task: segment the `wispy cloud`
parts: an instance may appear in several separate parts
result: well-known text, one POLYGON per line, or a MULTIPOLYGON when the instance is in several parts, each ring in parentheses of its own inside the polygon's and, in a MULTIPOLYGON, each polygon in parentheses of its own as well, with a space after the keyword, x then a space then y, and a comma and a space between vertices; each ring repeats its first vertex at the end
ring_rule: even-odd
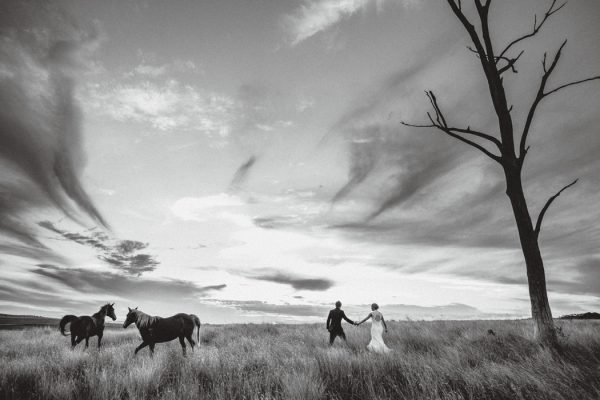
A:
POLYGON ((229 186, 229 190, 234 192, 240 189, 244 184, 247 180, 251 170, 257 160, 257 157, 253 155, 240 165, 240 167, 236 170, 229 186))
MULTIPOLYGON (((291 44, 295 45, 319 33, 327 30, 341 21, 350 17, 355 14, 364 10, 371 5, 375 6, 377 10, 381 10, 386 2, 395 2, 388 0, 305 0, 303 4, 292 14, 285 17, 284 23, 290 32, 291 38, 291 44)), ((410 4, 415 3, 415 0, 401 0, 396 2, 403 4, 410 4)))
POLYGON ((93 220, 104 227, 108 225, 79 180, 84 163, 81 135, 81 114, 79 104, 74 94, 78 79, 88 61, 88 57, 98 45, 98 34, 94 28, 84 29, 78 27, 58 6, 28 2, 6 1, 1 5, 0 58, 0 121, 0 162, 4 172, 0 180, 0 230, 13 239, 35 246, 40 247, 33 230, 21 222, 28 211, 52 205, 76 221, 81 217, 74 210, 74 204, 93 220))
POLYGON ((31 271, 35 276, 44 278, 44 288, 35 279, 16 281, 6 285, 0 285, 0 301, 15 301, 22 300, 23 290, 33 293, 40 300, 36 303, 35 298, 31 303, 40 305, 64 307, 70 304, 78 306, 86 299, 84 295, 73 302, 72 290, 87 295, 87 304, 90 298, 115 299, 128 299, 138 305, 157 300, 156 296, 160 293, 160 300, 168 303, 186 300, 198 300, 212 292, 223 290, 226 286, 225 284, 201 286, 189 281, 170 279, 152 279, 142 278, 106 271, 93 270, 81 268, 67 268, 46 264, 40 264, 31 271), (60 289, 47 285, 51 283, 58 284, 60 289), (64 294, 64 288, 69 288, 68 293, 64 294))
POLYGON ((318 1, 305 1, 293 15, 287 16, 286 21, 291 31, 292 40, 291 44, 295 45, 309 38, 322 31, 326 30, 343 19, 349 17, 367 7, 371 3, 375 2, 371 0, 322 0, 318 1))
POLYGON ((59 235, 65 239, 86 246, 93 248, 99 252, 97 258, 126 273, 139 276, 146 272, 150 272, 156 269, 160 262, 152 255, 141 253, 139 251, 146 249, 150 244, 132 240, 115 240, 111 238, 103 232, 93 230, 89 230, 83 233, 77 232, 70 232, 59 228, 49 221, 42 221, 38 225, 46 229, 59 235))
POLYGON ((321 278, 304 278, 285 272, 271 271, 266 273, 260 273, 256 275, 247 275, 249 278, 259 280, 288 285, 297 290, 324 291, 335 285, 332 280, 321 278))
POLYGON ((209 136, 226 137, 230 134, 232 121, 235 117, 236 105, 234 99, 215 93, 206 92, 193 86, 181 83, 171 78, 158 81, 143 80, 137 79, 89 84, 84 99, 84 103, 89 111, 94 114, 106 115, 119 121, 129 121, 148 124, 154 128, 163 131, 199 131, 209 136))

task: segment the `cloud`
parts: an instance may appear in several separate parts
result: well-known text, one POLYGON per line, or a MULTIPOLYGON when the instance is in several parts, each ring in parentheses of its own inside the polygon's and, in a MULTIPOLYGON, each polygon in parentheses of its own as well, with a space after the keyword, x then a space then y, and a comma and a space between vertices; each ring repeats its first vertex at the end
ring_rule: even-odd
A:
POLYGON ((185 221, 205 222, 212 219, 217 218, 228 221, 240 227, 249 227, 253 225, 251 218, 241 211, 246 206, 246 202, 237 196, 225 193, 218 194, 199 197, 187 197, 179 199, 170 208, 171 212, 177 217, 185 221))
POLYGON ((223 306, 233 308, 247 312, 254 313, 269 314, 273 314, 281 316, 306 317, 316 317, 325 315, 326 318, 327 307, 315 305, 289 304, 275 304, 262 301, 256 301, 252 300, 248 301, 228 300, 210 300, 214 303, 223 306))
MULTIPOLYGON (((319 1, 306 1, 298 8, 294 14, 286 17, 285 23, 289 28, 292 39, 291 44, 295 45, 334 25, 343 19, 347 18, 364 9, 370 4, 375 2, 368 0, 321 0, 319 1)), ((384 2, 379 0, 378 3, 384 2)))
MULTIPOLYGON (((359 12, 366 10, 369 6, 374 5, 378 11, 382 10, 385 3, 391 2, 384 0, 305 0, 301 6, 297 8, 293 14, 286 15, 284 19, 284 24, 287 28, 291 37, 291 46, 296 45, 305 40, 310 38, 319 33, 328 30, 333 26, 359 12)), ((404 5, 410 5, 418 2, 414 0, 395 1, 404 5)))
POLYGON ((171 62, 157 65, 152 63, 147 60, 144 60, 131 71, 125 75, 131 76, 138 75, 152 77, 157 77, 169 74, 176 74, 189 73, 198 74, 203 72, 193 61, 177 59, 171 62))
POLYGON ((301 278, 281 272, 273 272, 273 273, 254 275, 247 275, 252 279, 288 285, 297 290, 324 291, 334 286, 333 280, 319 278, 301 278))
POLYGON ((138 275, 155 270, 160 263, 154 256, 148 254, 138 253, 138 251, 146 249, 150 244, 132 240, 114 240, 104 233, 92 230, 89 230, 84 233, 69 232, 59 228, 49 221, 41 221, 38 225, 61 236, 65 239, 86 246, 93 248, 99 252, 97 258, 131 275, 138 275))
POLYGON ((238 168, 234 174, 229 186, 229 191, 236 191, 240 189, 244 184, 247 180, 250 172, 257 160, 256 156, 253 155, 238 168))
POLYGON ((232 98, 220 94, 203 91, 191 85, 183 84, 176 80, 165 78, 159 81, 140 80, 137 74, 134 78, 130 78, 92 83, 87 86, 84 103, 89 112, 101 116, 108 116, 118 121, 129 121, 139 123, 146 123, 159 131, 199 131, 210 137, 226 137, 230 134, 232 122, 235 117, 236 103, 232 98))
POLYGON ((87 56, 97 45, 97 34, 94 29, 83 30, 73 24, 69 18, 58 6, 30 1, 11 1, 3 1, 0 7, 0 24, 3 28, 0 33, 0 120, 0 164, 6 172, 0 181, 2 192, 0 203, 0 215, 3 221, 0 227, 7 235, 27 244, 39 247, 32 230, 21 223, 17 223, 30 210, 50 205, 54 206, 75 220, 79 220, 73 209, 73 204, 99 224, 107 228, 107 223, 83 187, 79 177, 85 163, 81 142, 81 112, 74 95, 78 75, 86 64, 87 56), (35 189, 28 193, 16 189, 22 183, 35 189), (7 204, 6 198, 10 198, 11 205, 7 204))
MULTIPOLYGON (((486 319, 514 318, 514 315, 495 313, 486 313, 474 307, 458 303, 436 306, 423 306, 404 304, 380 304, 380 309, 388 320, 394 319, 403 320, 407 318, 421 320, 435 320, 439 319, 446 320, 465 319, 469 320, 486 319)), ((313 304, 277 304, 261 301, 215 300, 209 300, 216 304, 241 310, 250 313, 258 313, 266 315, 276 315, 282 317, 297 317, 301 319, 325 319, 333 305, 313 304)), ((343 309, 350 318, 358 319, 366 315, 371 311, 370 304, 359 305, 353 304, 344 304, 343 309)))
POLYGON ((161 300, 168 301, 175 299, 192 299, 201 297, 212 291, 217 291, 225 288, 226 284, 205 286, 199 286, 192 282, 172 279, 166 280, 137 278, 126 275, 105 271, 98 271, 79 268, 64 268, 46 264, 40 264, 32 273, 51 279, 79 292, 111 295, 128 298, 134 298, 139 300, 148 299, 155 299, 157 294, 161 295, 161 300))
POLYGON ((69 264, 68 260, 52 251, 50 249, 35 247, 26 246, 14 243, 0 243, 0 254, 40 260, 46 260, 62 264, 69 264))

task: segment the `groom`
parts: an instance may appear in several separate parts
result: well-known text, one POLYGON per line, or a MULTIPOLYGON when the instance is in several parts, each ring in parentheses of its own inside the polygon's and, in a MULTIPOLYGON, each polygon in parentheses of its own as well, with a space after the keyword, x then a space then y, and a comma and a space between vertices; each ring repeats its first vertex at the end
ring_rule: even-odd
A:
POLYGON ((346 337, 341 325, 342 318, 352 325, 356 325, 356 323, 348 318, 346 316, 343 310, 341 310, 342 303, 338 300, 335 304, 335 309, 331 310, 328 316, 327 321, 327 329, 330 333, 330 346, 332 345, 336 337, 339 336, 346 342, 346 337))

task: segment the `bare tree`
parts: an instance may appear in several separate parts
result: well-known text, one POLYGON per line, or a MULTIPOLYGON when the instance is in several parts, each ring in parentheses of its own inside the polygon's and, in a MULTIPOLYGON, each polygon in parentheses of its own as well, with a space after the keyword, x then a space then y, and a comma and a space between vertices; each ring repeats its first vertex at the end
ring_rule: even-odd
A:
POLYGON ((500 137, 474 129, 469 126, 465 128, 457 127, 449 123, 432 91, 425 92, 433 109, 433 113, 427 112, 428 123, 419 125, 402 122, 406 126, 434 128, 477 149, 496 162, 503 168, 506 181, 506 193, 510 200, 518 231, 526 266, 533 322, 536 336, 542 344, 554 348, 558 344, 547 295, 544 265, 538 242, 542 221, 550 205, 562 192, 577 182, 577 179, 565 186, 547 201, 539 214, 536 224, 533 224, 524 194, 522 182, 522 168, 529 149, 527 141, 538 106, 546 98, 568 87, 600 78, 596 76, 559 85, 551 89, 547 89, 547 84, 560 59, 566 40, 560 46, 550 62, 544 53, 542 64, 543 71, 536 95, 526 115, 524 126, 519 138, 515 133, 511 114, 512 106, 508 107, 506 90, 503 84, 503 75, 507 73, 517 73, 516 65, 523 53, 514 51, 516 46, 527 39, 536 35, 549 18, 563 8, 566 3, 558 4, 553 0, 540 21, 535 17, 532 31, 518 37, 509 43, 499 52, 495 51, 489 30, 488 17, 492 0, 473 0, 476 8, 480 26, 479 31, 464 14, 461 0, 446 0, 454 13, 467 31, 474 46, 469 48, 480 60, 488 85, 491 98, 497 118, 500 137), (518 150, 514 147, 518 139, 518 150))

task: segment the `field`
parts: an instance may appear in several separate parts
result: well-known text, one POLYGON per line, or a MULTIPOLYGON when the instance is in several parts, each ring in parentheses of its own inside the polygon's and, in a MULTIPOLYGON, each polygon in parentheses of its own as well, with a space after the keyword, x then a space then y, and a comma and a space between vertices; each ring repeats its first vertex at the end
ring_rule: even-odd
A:
POLYGON ((34 328, 18 331, 0 331, 0 398, 8 399, 259 399, 600 399, 600 321, 557 321, 563 349, 561 356, 554 355, 536 345, 530 338, 530 321, 389 322, 390 333, 384 337, 394 352, 390 355, 371 354, 364 349, 369 339, 369 326, 345 327, 349 342, 346 347, 341 341, 329 349, 325 325, 206 325, 201 328, 201 348, 183 358, 178 341, 157 345, 155 356, 151 358, 146 348, 134 358, 133 351, 139 342, 138 330, 106 330, 101 351, 95 349, 95 337, 88 351, 79 346, 74 352, 69 349, 68 338, 63 337, 53 328, 34 328), (493 329, 495 335, 487 334, 488 329, 493 329))

